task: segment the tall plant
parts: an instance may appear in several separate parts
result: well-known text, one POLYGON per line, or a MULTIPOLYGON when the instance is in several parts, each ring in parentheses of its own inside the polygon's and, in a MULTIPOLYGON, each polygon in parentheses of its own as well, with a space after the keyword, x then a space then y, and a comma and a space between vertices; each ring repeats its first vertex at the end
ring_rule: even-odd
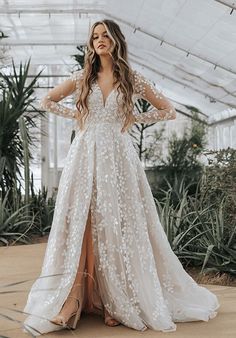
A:
POLYGON ((236 150, 231 148, 227 148, 216 151, 205 151, 204 154, 207 158, 208 164, 205 168, 202 179, 202 184, 201 188, 202 192, 207 192, 209 197, 210 202, 219 204, 224 198, 225 202, 225 221, 233 226, 233 224, 236 224, 236 150))
POLYGON ((155 199, 161 222, 166 233, 171 246, 177 256, 183 261, 184 265, 201 266, 201 272, 213 270, 215 271, 228 272, 233 275, 236 275, 236 247, 235 243, 236 237, 236 226, 235 222, 229 222, 227 215, 227 200, 226 196, 219 201, 212 202, 210 197, 211 193, 211 189, 203 190, 200 181, 195 195, 189 195, 188 188, 183 185, 182 179, 179 185, 180 191, 174 193, 178 198, 178 203, 173 203, 172 198, 173 194, 173 189, 169 184, 169 190, 165 192, 165 197, 160 201, 155 199))
MULTIPOLYGON (((163 162, 165 169, 166 174, 165 175, 167 180, 171 186, 179 182, 184 178, 185 182, 185 185, 190 186, 189 193, 195 193, 196 186, 202 174, 203 166, 201 162, 199 157, 203 152, 207 142, 206 139, 206 132, 207 134, 206 124, 198 118, 198 114, 195 112, 193 115, 192 123, 190 128, 186 129, 182 137, 177 137, 176 133, 173 134, 169 141, 167 158, 163 162)), ((168 191, 168 185, 165 180, 161 188, 168 191)))
POLYGON ((33 157, 28 146, 33 144, 35 137, 29 133, 30 127, 36 127, 36 118, 40 114, 45 114, 37 111, 33 105, 35 98, 32 96, 34 92, 34 87, 40 75, 40 73, 33 78, 30 82, 27 80, 29 72, 30 60, 25 65, 20 64, 18 72, 13 61, 12 64, 13 73, 8 75, 0 71, 0 89, 1 93, 0 110, 0 170, 1 174, 0 181, 0 188, 4 196, 8 190, 16 184, 20 186, 22 177, 21 170, 25 165, 28 166, 28 161, 33 157), (30 108, 36 114, 29 114, 25 112, 30 108))

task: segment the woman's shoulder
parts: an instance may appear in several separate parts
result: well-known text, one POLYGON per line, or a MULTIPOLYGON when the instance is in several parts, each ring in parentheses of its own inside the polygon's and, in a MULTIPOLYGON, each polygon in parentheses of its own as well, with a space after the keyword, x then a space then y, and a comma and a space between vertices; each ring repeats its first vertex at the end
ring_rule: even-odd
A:
POLYGON ((70 77, 71 79, 76 81, 82 78, 84 72, 84 68, 77 70, 72 73, 70 77))
POLYGON ((134 82, 139 82, 145 79, 146 79, 142 73, 135 69, 131 69, 131 73, 133 77, 134 82))
POLYGON ((135 69, 131 69, 131 73, 132 79, 135 89, 140 86, 148 82, 147 78, 140 72, 139 71, 135 69))
POLYGON ((131 68, 130 71, 131 69, 131 74, 134 75, 141 74, 135 69, 131 68))
POLYGON ((134 93, 137 94, 143 93, 144 89, 144 86, 146 82, 147 84, 147 80, 142 73, 137 70, 133 69, 131 69, 132 80, 133 82, 134 89, 134 93))
POLYGON ((76 90, 80 89, 81 87, 81 82, 83 77, 84 69, 84 68, 77 70, 72 73, 70 77, 71 80, 74 81, 75 81, 75 86, 76 90))

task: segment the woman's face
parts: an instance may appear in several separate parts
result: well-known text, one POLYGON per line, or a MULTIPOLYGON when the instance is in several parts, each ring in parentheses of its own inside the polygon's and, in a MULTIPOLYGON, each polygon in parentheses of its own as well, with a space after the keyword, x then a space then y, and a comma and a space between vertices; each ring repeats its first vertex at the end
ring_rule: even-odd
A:
POLYGON ((110 39, 108 35, 105 26, 102 24, 98 24, 94 29, 92 37, 93 42, 93 46, 95 50, 95 52, 99 55, 103 55, 108 54, 109 51, 111 51, 112 44, 112 40, 110 39))

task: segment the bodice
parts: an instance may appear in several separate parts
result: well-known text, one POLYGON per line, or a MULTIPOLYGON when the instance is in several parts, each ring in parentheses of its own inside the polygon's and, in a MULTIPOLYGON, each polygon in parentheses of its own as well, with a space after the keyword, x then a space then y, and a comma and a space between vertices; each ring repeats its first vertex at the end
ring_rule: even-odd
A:
MULTIPOLYGON (((134 78, 133 87, 134 91, 131 99, 134 103, 138 98, 142 98, 147 101, 152 105, 153 108, 141 114, 134 110, 133 114, 135 118, 135 122, 142 123, 153 123, 160 121, 176 118, 176 112, 173 106, 160 91, 156 89, 152 83, 136 71, 133 71, 134 78)), ((103 94, 96 80, 92 85, 87 100, 87 102, 89 113, 85 121, 85 125, 87 126, 91 124, 110 123, 120 125, 124 123, 124 118, 122 110, 122 98, 123 94, 116 88, 113 89, 106 98, 106 102, 103 102, 103 94)), ((83 77, 83 69, 73 73, 70 79, 52 89, 45 98, 41 101, 41 107, 46 110, 62 116, 74 119, 77 118, 78 109, 71 109, 66 107, 57 102, 69 95, 73 92, 75 101, 76 103, 80 96, 80 92, 81 88, 80 81, 83 77)))
POLYGON ((121 105, 121 94, 119 94, 117 89, 115 88, 110 92, 106 99, 105 105, 103 101, 103 96, 99 86, 96 82, 92 84, 91 92, 88 97, 88 105, 89 113, 87 123, 112 122, 110 123, 118 122, 116 123, 122 122, 121 114, 119 113, 121 105))

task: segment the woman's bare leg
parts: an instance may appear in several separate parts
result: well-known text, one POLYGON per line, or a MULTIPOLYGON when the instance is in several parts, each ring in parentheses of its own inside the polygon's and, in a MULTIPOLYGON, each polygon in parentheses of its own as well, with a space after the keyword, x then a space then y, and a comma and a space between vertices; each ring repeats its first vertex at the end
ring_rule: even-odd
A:
MULTIPOLYGON (((92 286, 93 280, 90 276, 93 276, 93 271, 95 259, 93 251, 93 247, 92 232, 91 222, 89 222, 87 228, 87 234, 86 232, 87 237, 86 250, 87 266, 89 275, 88 276, 88 292, 91 293, 92 293, 93 289, 93 284, 92 286)), ((110 316, 106 309, 105 311, 105 321, 108 326, 115 326, 119 324, 119 322, 110 316)), ((93 307, 92 300, 93 299, 88 299, 89 303, 89 307, 91 308, 93 307)))
POLYGON ((87 235, 86 254, 86 260, 87 274, 88 272, 87 279, 87 295, 88 293, 87 302, 87 310, 89 311, 93 311, 94 306, 93 302, 94 282, 94 271, 95 259, 94 255, 93 246, 92 231, 91 222, 88 223, 87 231, 87 235))
MULTIPOLYGON (((64 319, 66 321, 67 321, 72 313, 76 311, 78 306, 78 303, 76 299, 74 299, 78 297, 78 289, 83 282, 86 257, 88 234, 89 229, 91 220, 91 213, 90 209, 89 212, 84 234, 82 245, 80 258, 79 265, 77 272, 77 274, 70 292, 68 296, 76 297, 74 298, 68 297, 63 305, 63 306, 59 314, 61 318, 62 315, 64 319)), ((60 318, 59 317, 57 321, 57 316, 52 320, 55 322, 60 322, 60 318)))
MULTIPOLYGON (((63 306, 59 314, 61 316, 63 316, 64 320, 67 321, 72 313, 76 311, 78 305, 77 300, 72 297, 78 298, 78 289, 83 282, 84 274, 85 263, 87 258, 88 269, 91 275, 93 275, 92 271, 94 263, 93 246, 92 240, 91 219, 91 210, 90 208, 84 234, 81 252, 79 265, 76 277, 70 292, 69 295, 73 298, 68 297, 63 306)), ((115 326, 119 324, 119 322, 110 316, 106 309, 105 311, 105 323, 109 326, 115 326)), ((90 288, 93 281, 90 277, 88 283, 88 288, 90 288)), ((56 318, 52 320, 57 322, 56 318)), ((61 318, 58 318, 59 323, 61 318)), ((92 304, 89 305, 92 306, 92 304)))
POLYGON ((88 242, 91 226, 91 209, 89 209, 89 211, 86 225, 84 235, 82 247, 81 252, 80 260, 78 269, 76 277, 70 293, 70 295, 75 296, 76 298, 78 287, 83 283, 85 264, 87 252, 88 242))

